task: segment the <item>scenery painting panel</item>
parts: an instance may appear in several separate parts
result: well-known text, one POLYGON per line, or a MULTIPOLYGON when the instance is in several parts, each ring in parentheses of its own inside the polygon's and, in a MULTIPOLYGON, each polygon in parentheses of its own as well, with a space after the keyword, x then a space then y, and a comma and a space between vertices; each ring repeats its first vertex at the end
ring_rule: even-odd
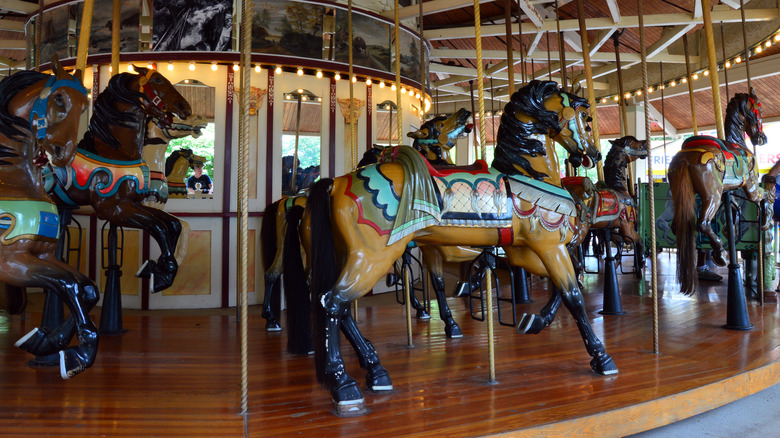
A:
POLYGON ((52 9, 43 13, 43 18, 41 32, 41 63, 46 63, 50 62, 55 54, 61 59, 68 58, 68 28, 69 8, 66 6, 52 9))
MULTIPOLYGON (((112 42, 113 0, 95 0, 91 29, 89 54, 102 53, 110 53, 112 49, 112 42)), ((138 52, 139 34, 140 0, 121 0, 120 14, 120 52, 138 52)), ((82 8, 84 4, 79 4, 79 22, 77 34, 80 34, 82 8)))
POLYGON ((252 51, 256 53, 264 53, 297 56, 307 58, 322 59, 322 40, 323 18, 325 11, 325 7, 318 5, 285 0, 255 0, 253 4, 252 31, 252 51))
POLYGON ((153 17, 153 33, 152 46, 154 51, 228 51, 232 49, 233 0, 170 0, 162 1, 158 0, 154 2, 153 17))
MULTIPOLYGON (((373 18, 355 12, 352 19, 353 39, 353 64, 359 65, 383 71, 391 71, 390 61, 391 31, 389 24, 381 22, 373 18)), ((336 15, 336 22, 335 41, 336 53, 335 60, 347 63, 349 62, 349 44, 348 15, 347 11, 339 9, 336 15)))
POLYGON ((407 78, 414 80, 419 81, 421 77, 420 52, 420 40, 409 32, 402 29, 400 33, 401 67, 401 75, 407 78))

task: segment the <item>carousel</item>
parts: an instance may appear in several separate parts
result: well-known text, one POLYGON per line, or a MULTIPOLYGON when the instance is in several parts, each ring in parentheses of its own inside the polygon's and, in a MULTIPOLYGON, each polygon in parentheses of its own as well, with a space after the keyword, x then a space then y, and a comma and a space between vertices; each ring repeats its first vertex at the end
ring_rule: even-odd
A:
POLYGON ((780 164, 772 139, 780 135, 779 6, 776 0, 422 1, 303 1, 5 0, 0 6, 0 389, 7 406, 0 424, 12 436, 70 435, 151 436, 418 436, 623 436, 660 427, 724 405, 780 383, 776 258, 780 209, 775 180, 780 164))

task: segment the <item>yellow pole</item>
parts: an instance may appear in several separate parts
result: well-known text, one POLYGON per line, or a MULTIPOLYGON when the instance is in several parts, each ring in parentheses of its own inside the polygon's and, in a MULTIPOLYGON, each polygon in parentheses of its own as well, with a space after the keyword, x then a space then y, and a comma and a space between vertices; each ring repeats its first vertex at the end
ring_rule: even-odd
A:
MULTIPOLYGON (((591 61, 589 53, 589 40, 588 40, 583 0, 577 0, 578 13, 585 74, 587 87, 588 99, 591 109, 593 139, 596 147, 601 151, 600 144, 595 92, 592 74, 592 70, 591 61)), ((600 160, 597 164, 597 173, 599 181, 604 181, 603 169, 603 165, 600 160)), ((633 180, 631 185, 633 188, 633 180)))
MULTIPOLYGON (((658 307, 657 284, 656 230, 656 226, 651 226, 651 244, 649 249, 651 268, 651 286, 650 291, 653 302, 653 349, 654 353, 659 353, 658 307)), ((643 90, 647 90, 648 84, 647 63, 642 0, 637 0, 639 24, 642 68, 642 76, 643 90)), ((649 156, 647 160, 648 182, 648 192, 650 200, 649 204, 650 214, 650 224, 655 224, 654 190, 652 168, 652 161, 649 156)), ((651 136, 651 129, 649 117, 649 111, 645 110, 645 131, 648 151, 651 150, 650 140, 651 136)), ((649 108, 649 100, 647 92, 642 93, 645 109, 649 108)))
POLYGON ((493 309, 492 286, 493 282, 491 269, 486 268, 485 274, 484 278, 485 278, 487 317, 487 327, 489 366, 489 383, 496 383, 495 359, 494 348, 493 309))
MULTIPOLYGON (((696 115, 695 103, 693 87, 690 64, 688 45, 687 34, 683 34, 683 41, 684 51, 686 63, 686 70, 688 78, 689 99, 690 101, 693 130, 694 135, 698 135, 698 131, 696 115)), ((664 139, 666 135, 664 131, 664 139)))
POLYGON ((481 145, 480 152, 480 158, 486 161, 487 147, 486 141, 485 122, 484 91, 484 84, 481 36, 481 22, 480 5, 479 0, 474 0, 474 14, 476 50, 477 77, 478 93, 479 115, 479 128, 481 145))
POLYGON ((397 127, 398 143, 400 146, 403 136, 403 125, 402 121, 403 117, 403 106, 401 102, 402 95, 401 90, 400 61, 400 32, 399 1, 395 0, 394 27, 394 46, 396 58, 395 59, 395 75, 396 95, 397 117, 397 127))
POLYGON ((406 316, 407 330, 407 342, 409 347, 413 347, 412 319, 411 315, 412 311, 411 300, 411 290, 412 286, 411 269, 410 265, 406 263, 402 263, 402 280, 404 291, 406 316))
POLYGON ((80 71, 85 72, 88 51, 90 34, 91 28, 92 16, 94 5, 94 0, 84 0, 80 31, 78 44, 76 65, 75 68, 80 71))
POLYGON ((349 109, 350 139, 349 152, 350 156, 349 160, 350 166, 347 170, 350 172, 356 168, 356 161, 355 157, 356 153, 356 140, 357 130, 356 121, 354 115, 355 110, 353 72, 353 40, 352 17, 352 0, 348 0, 348 39, 349 75, 349 109))
POLYGON ((120 43, 120 33, 121 11, 121 0, 113 0, 112 23, 112 42, 111 63, 112 71, 111 76, 119 74, 120 43))
MULTIPOLYGON (((505 12, 505 21, 507 45, 507 68, 508 90, 508 94, 510 98, 514 92, 514 70, 513 47, 513 39, 511 25, 511 17, 512 19, 511 11, 513 0, 505 0, 504 8, 505 12)), ((421 0, 419 4, 423 4, 421 0)), ((521 47, 522 45, 522 39, 521 40, 521 47)), ((522 34, 519 35, 522 38, 522 34)))
POLYGON ((722 106, 719 85, 717 63, 714 38, 709 0, 700 0, 702 5, 705 35, 707 47, 709 68, 714 107, 714 113, 718 138, 723 139, 725 135, 722 106))

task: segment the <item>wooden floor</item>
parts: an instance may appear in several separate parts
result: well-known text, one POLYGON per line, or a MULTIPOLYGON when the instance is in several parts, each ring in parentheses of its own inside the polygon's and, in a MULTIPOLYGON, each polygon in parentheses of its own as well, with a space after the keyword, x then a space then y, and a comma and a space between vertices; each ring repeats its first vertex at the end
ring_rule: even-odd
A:
MULTIPOLYGON (((240 376, 238 327, 232 310, 196 311, 125 311, 126 335, 101 337, 99 355, 93 368, 69 381, 62 381, 57 369, 33 369, 26 366, 28 355, 12 346, 16 340, 39 323, 40 315, 32 305, 25 318, 0 314, 0 434, 19 436, 222 436, 393 437, 422 435, 447 436, 620 436, 663 425, 748 395, 780 381, 780 311, 776 303, 747 305, 754 331, 725 331, 725 285, 702 284, 700 296, 689 298, 672 291, 677 288, 672 277, 660 276, 660 354, 653 354, 650 299, 639 296, 632 276, 620 275, 624 316, 602 316, 596 312, 603 306, 598 277, 590 274, 586 280, 586 304, 594 328, 621 370, 617 376, 601 377, 589 372, 589 359, 571 316, 563 309, 553 325, 539 335, 518 335, 512 328, 496 326, 497 385, 487 385, 488 369, 485 323, 470 320, 460 300, 450 300, 465 337, 448 341, 438 317, 429 322, 413 321, 415 348, 406 347, 404 309, 384 296, 360 299, 359 326, 376 347, 393 380, 394 392, 381 395, 365 393, 370 414, 355 418, 334 417, 330 397, 314 380, 312 358, 291 356, 285 352, 285 333, 267 333, 256 308, 251 309, 249 321, 249 416, 240 417, 240 376)), ((543 282, 533 292, 535 303, 519 307, 519 312, 536 311, 547 301, 543 282)), ((365 379, 345 341, 348 371, 361 382, 365 379)), ((667 254, 660 255, 661 272, 672 272, 667 254)))

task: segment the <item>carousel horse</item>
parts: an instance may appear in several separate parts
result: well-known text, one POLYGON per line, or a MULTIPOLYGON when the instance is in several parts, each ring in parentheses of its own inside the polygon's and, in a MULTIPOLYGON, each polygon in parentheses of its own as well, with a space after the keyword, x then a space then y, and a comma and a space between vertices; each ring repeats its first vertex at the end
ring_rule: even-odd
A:
POLYGON ((758 204, 760 209, 765 212, 766 221, 761 224, 762 231, 768 229, 771 223, 771 209, 774 202, 774 176, 764 180, 761 187, 758 182, 758 172, 754 155, 745 144, 745 133, 756 146, 766 144, 767 138, 763 131, 759 99, 751 88, 750 94, 738 93, 730 100, 726 111, 724 140, 708 136, 697 136, 686 139, 681 149, 672 159, 668 173, 674 208, 672 231, 676 234, 677 256, 677 271, 682 293, 689 295, 695 293, 697 254, 695 235, 696 229, 708 237, 711 245, 713 261, 720 266, 726 266, 722 253, 723 243, 710 226, 721 204, 724 191, 742 188, 750 201, 758 204), (701 206, 697 216, 696 207, 696 194, 701 198, 701 206))
POLYGON ((82 372, 94 363, 98 346, 98 331, 88 314, 99 300, 99 289, 90 279, 56 257, 55 253, 60 227, 57 207, 47 194, 43 180, 43 169, 50 160, 54 165, 65 166, 72 162, 76 150, 80 117, 88 104, 87 93, 79 78, 67 74, 56 58, 52 61, 54 74, 50 76, 33 71, 18 72, 0 82, 0 190, 2 197, 0 204, 0 281, 19 287, 41 287, 53 291, 69 308, 70 314, 62 324, 51 332, 35 328, 15 343, 17 347, 36 356, 59 353, 60 374, 63 379, 68 379, 82 372), (75 333, 79 345, 68 347, 75 333))
POLYGON ((143 278, 153 278, 153 292, 159 292, 172 284, 178 269, 178 263, 174 255, 182 229, 180 220, 164 211, 141 204, 149 192, 149 169, 141 154, 148 121, 153 120, 160 126, 169 126, 173 113, 184 120, 191 115, 190 105, 167 79, 155 70, 135 66, 139 74, 123 73, 113 76, 106 89, 98 96, 88 129, 79 145, 74 162, 71 166, 55 168, 49 173, 49 192, 57 203, 64 206, 78 206, 91 205, 99 218, 122 227, 144 229, 159 245, 161 254, 157 261, 146 260, 136 276, 143 278))
POLYGON ((203 164, 206 160, 205 157, 194 155, 192 149, 184 148, 173 151, 165 161, 165 177, 167 184, 168 198, 182 199, 187 197, 188 193, 186 182, 186 176, 188 171, 197 163, 203 164))
MULTIPOLYGON (((632 136, 626 136, 610 142, 611 147, 604 161, 604 173, 605 181, 594 186, 587 178, 579 177, 563 178, 563 187, 570 191, 575 198, 582 200, 591 207, 583 223, 583 233, 579 233, 582 240, 575 238, 572 243, 572 247, 578 246, 585 240, 584 235, 591 231, 617 228, 618 232, 613 234, 612 240, 621 247, 625 243, 634 244, 635 270, 640 271, 644 261, 642 244, 637 229, 637 203, 631 196, 626 185, 626 171, 629 164, 634 161, 646 158, 648 154, 647 140, 638 140, 632 136)), ((572 260, 577 265, 581 265, 580 261, 572 260)))
MULTIPOLYGON (((557 142, 586 165, 599 155, 591 140, 587 101, 559 89, 554 81, 532 81, 513 95, 502 116, 493 168, 444 172, 435 170, 411 147, 394 148, 394 161, 364 167, 342 177, 318 181, 310 190, 300 227, 287 228, 287 235, 300 231, 311 274, 311 298, 295 300, 302 305, 312 305, 316 375, 331 392, 337 411, 344 414, 365 413, 365 401, 356 381, 347 374, 340 350, 339 329, 343 330, 367 371, 367 388, 376 391, 392 390, 392 383, 373 346, 360 333, 349 312, 350 303, 367 293, 401 255, 411 240, 424 245, 502 246, 510 264, 551 279, 576 321, 595 372, 604 375, 617 373, 617 368, 590 325, 566 245, 571 239, 570 227, 574 221, 575 209, 571 196, 560 186, 559 167, 553 144, 557 142), (440 193, 436 187, 461 178, 468 179, 486 175, 496 175, 496 186, 465 194, 476 208, 476 214, 467 215, 456 205, 464 200, 460 193, 440 193)), ((302 313, 292 308, 288 314, 291 325, 299 323, 291 318, 302 313)), ((309 293, 302 289, 287 293, 309 293)))
MULTIPOLYGON (((285 197, 269 205, 264 214, 261 226, 261 237, 265 275, 265 291, 262 314, 266 321, 266 331, 280 331, 281 327, 277 317, 280 307, 280 284, 279 279, 282 275, 284 238, 287 225, 286 215, 294 205, 304 207, 307 198, 303 196, 285 197)), ((463 108, 448 117, 439 116, 425 122, 419 130, 407 133, 407 137, 414 139, 413 146, 429 160, 451 165, 449 150, 454 147, 458 139, 471 131, 473 125, 468 123, 472 113, 463 108)), ((448 336, 454 332, 457 337, 461 330, 450 316, 446 316, 449 312, 441 279, 441 294, 436 292, 448 336)), ((361 167, 379 162, 385 149, 390 151, 389 147, 376 145, 365 152, 357 166, 361 167)), ((414 299, 415 310, 424 308, 414 299)), ((468 260, 472 259, 477 255, 473 253, 468 260)))
POLYGON ((207 126, 207 120, 201 115, 194 114, 184 120, 174 116, 170 126, 160 126, 154 121, 149 121, 142 153, 143 158, 147 163, 150 173, 150 181, 149 192, 143 204, 163 210, 168 197, 168 184, 165 173, 166 151, 171 140, 187 137, 199 138, 202 134, 202 130, 207 126))

